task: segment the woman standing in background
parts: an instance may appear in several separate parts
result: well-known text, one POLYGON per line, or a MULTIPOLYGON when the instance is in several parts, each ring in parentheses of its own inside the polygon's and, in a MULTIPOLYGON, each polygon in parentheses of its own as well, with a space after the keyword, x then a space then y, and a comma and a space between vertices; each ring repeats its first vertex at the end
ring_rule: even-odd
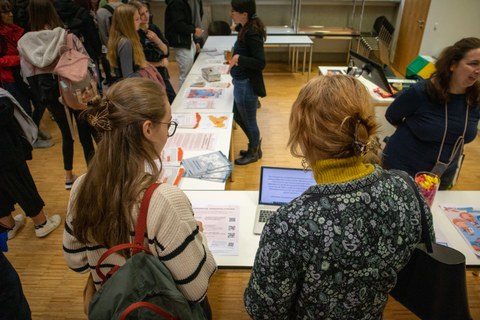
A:
POLYGON ((471 37, 462 39, 451 46, 444 49, 435 63, 436 71, 428 80, 419 82, 401 94, 388 108, 385 116, 388 121, 398 128, 388 141, 383 154, 383 166, 388 169, 399 169, 405 171, 413 176, 420 171, 430 171, 438 175, 441 181, 439 189, 449 189, 454 185, 463 152, 463 145, 474 140, 477 134, 480 115, 480 39, 471 37))
POLYGON ((145 57, 143 50, 137 31, 139 30, 141 21, 139 12, 135 6, 126 4, 128 5, 121 5, 115 9, 112 18, 112 24, 110 30, 108 41, 108 45, 107 58, 110 65, 115 71, 117 79, 139 76, 138 70, 145 67, 147 63, 145 57))
POLYGON ((147 5, 139 1, 134 0, 129 2, 129 4, 134 5, 137 9, 140 15, 141 24, 138 33, 145 55, 146 60, 157 69, 164 81, 166 89, 167 96, 170 104, 172 104, 176 96, 175 91, 169 80, 170 76, 168 70, 168 60, 169 52, 168 41, 163 34, 158 26, 149 22, 150 16, 147 5))
POLYGON ((240 150, 241 157, 235 160, 235 164, 240 165, 245 165, 257 161, 262 157, 260 133, 256 117, 258 97, 262 97, 266 96, 266 91, 263 78, 262 71, 265 67, 264 41, 266 40, 266 29, 264 23, 257 17, 255 0, 231 0, 231 16, 235 24, 237 24, 238 38, 235 43, 230 64, 230 73, 233 79, 234 89, 234 118, 246 135, 248 139, 248 150, 240 150))

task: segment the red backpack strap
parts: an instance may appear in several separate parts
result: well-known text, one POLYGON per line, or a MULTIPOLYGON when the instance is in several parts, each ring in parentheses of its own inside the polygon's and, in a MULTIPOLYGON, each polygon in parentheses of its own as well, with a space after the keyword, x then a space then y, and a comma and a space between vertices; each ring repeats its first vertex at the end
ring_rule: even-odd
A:
MULTIPOLYGON (((146 228, 147 216, 149 206, 151 198, 153 193, 160 184, 158 183, 154 183, 146 190, 141 203, 138 216, 136 225, 135 232, 134 244, 141 246, 144 246, 144 236, 146 228)), ((141 250, 136 249, 132 249, 132 256, 141 250)))
POLYGON ((175 317, 166 311, 154 304, 147 302, 142 302, 144 301, 140 302, 137 302, 132 304, 125 309, 122 313, 119 318, 119 320, 125 320, 128 315, 134 310, 140 308, 147 308, 160 315, 167 320, 179 320, 179 318, 175 317))
POLYGON ((137 253, 141 251, 146 251, 144 252, 150 253, 150 251, 145 246, 141 245, 126 243, 127 244, 123 244, 117 245, 112 247, 102 254, 102 255, 98 261, 96 267, 96 272, 98 276, 102 279, 102 285, 107 280, 108 280, 111 275, 116 272, 119 268, 118 266, 113 267, 107 274, 104 274, 101 270, 101 265, 105 259, 114 253, 122 250, 129 249, 136 250, 137 253))
POLYGON ((149 206, 150 200, 155 190, 161 183, 154 183, 145 191, 140 207, 135 230, 135 234, 134 243, 121 244, 114 246, 106 251, 102 255, 98 261, 96 267, 96 272, 98 276, 102 279, 102 285, 111 275, 117 271, 119 267, 117 266, 113 268, 105 275, 100 269, 101 264, 106 258, 112 254, 121 250, 128 249, 132 249, 132 256, 142 251, 150 253, 149 248, 144 246, 144 236, 146 228, 147 215, 149 206))

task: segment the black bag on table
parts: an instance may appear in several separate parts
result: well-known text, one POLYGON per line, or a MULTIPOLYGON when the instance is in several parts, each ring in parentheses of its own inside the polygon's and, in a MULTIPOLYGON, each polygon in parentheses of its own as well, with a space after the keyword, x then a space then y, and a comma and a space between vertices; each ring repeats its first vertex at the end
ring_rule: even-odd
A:
MULTIPOLYGON (((439 320, 443 319, 454 320, 472 319, 470 315, 466 285, 465 256, 460 252, 452 248, 432 243, 429 233, 424 210, 421 204, 422 242, 415 249, 407 265, 398 273, 396 285, 390 295, 421 319, 432 319, 439 320)), ((411 178, 406 180, 416 192, 417 198, 422 196, 413 182, 411 178)))

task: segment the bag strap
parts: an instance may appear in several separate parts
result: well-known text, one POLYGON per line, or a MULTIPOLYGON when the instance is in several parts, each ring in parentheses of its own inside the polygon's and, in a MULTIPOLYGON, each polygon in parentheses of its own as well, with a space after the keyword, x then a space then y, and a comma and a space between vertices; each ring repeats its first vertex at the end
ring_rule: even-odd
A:
POLYGON ((166 311, 154 304, 148 302, 140 301, 142 302, 137 302, 130 305, 123 311, 119 318, 119 320, 125 320, 130 313, 134 310, 140 308, 147 308, 161 316, 167 320, 179 320, 179 318, 175 317, 166 311))
MULTIPOLYGON (((140 207, 136 225, 135 232, 134 244, 141 246, 145 245, 144 244, 144 236, 146 228, 147 216, 149 206, 151 198, 153 193, 160 184, 161 183, 154 183, 145 191, 140 207)), ((139 250, 135 249, 132 252, 133 255, 139 252, 139 250)))
POLYGON ((421 237, 422 241, 425 245, 428 253, 433 253, 432 242, 430 235, 428 231, 428 225, 426 217, 426 213, 423 204, 424 201, 422 201, 423 195, 421 195, 417 185, 409 175, 403 171, 397 170, 389 170, 394 172, 405 180, 410 187, 412 188, 418 201, 420 209, 421 217, 422 234, 421 237))
POLYGON ((115 10, 111 5, 107 4, 102 7, 104 8, 108 11, 113 15, 114 10, 115 10))
POLYGON ((112 247, 102 254, 102 255, 98 261, 95 269, 97 274, 102 280, 102 286, 108 278, 120 268, 117 266, 113 267, 106 275, 100 269, 101 264, 106 258, 112 254, 121 250, 128 249, 132 249, 132 256, 142 251, 144 251, 150 254, 149 248, 144 246, 144 236, 146 228, 147 215, 148 211, 149 204, 154 191, 161 183, 154 183, 145 191, 140 207, 135 230, 135 234, 134 243, 120 244, 112 247))

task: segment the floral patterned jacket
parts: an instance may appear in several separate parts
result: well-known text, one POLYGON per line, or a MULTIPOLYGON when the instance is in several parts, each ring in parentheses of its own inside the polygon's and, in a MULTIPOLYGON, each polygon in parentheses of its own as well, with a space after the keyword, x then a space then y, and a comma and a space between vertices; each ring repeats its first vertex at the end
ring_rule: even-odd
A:
POLYGON ((325 184, 313 186, 296 199, 280 208, 264 227, 249 283, 244 296, 246 308, 252 319, 381 319, 390 291, 396 283, 397 273, 408 261, 414 248, 421 238, 420 205, 424 205, 432 240, 434 236, 430 211, 423 198, 419 201, 410 185, 400 176, 377 167, 372 173, 362 178, 338 184, 325 184))

